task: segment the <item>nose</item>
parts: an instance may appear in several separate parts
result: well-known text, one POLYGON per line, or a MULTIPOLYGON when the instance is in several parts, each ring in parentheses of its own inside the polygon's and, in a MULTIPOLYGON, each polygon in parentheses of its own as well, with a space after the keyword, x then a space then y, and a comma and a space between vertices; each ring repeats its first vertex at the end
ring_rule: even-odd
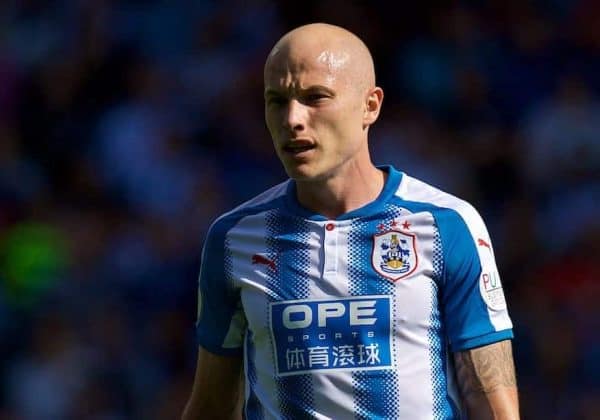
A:
POLYGON ((288 128, 292 131, 303 131, 306 127, 307 109, 302 103, 295 99, 291 99, 288 103, 286 112, 285 117, 285 122, 286 128, 288 128))

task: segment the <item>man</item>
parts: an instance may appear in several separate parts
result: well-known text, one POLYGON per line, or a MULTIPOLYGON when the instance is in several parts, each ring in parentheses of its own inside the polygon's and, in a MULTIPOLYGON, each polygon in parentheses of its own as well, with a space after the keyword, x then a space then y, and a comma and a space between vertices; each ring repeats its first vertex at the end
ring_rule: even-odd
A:
POLYGON ((375 167, 371 161, 367 144, 369 127, 377 120, 383 99, 383 89, 376 87, 372 57, 362 41, 341 27, 312 23, 289 32, 276 44, 267 59, 264 71, 266 121, 277 153, 291 179, 218 218, 209 230, 204 249, 200 276, 198 334, 200 347, 194 387, 183 417, 187 419, 237 418, 243 413, 246 419, 279 418, 362 418, 443 419, 467 416, 477 419, 518 419, 517 395, 511 348, 512 330, 487 230, 477 211, 467 203, 389 167, 375 167), (245 383, 240 409, 241 376, 245 383))

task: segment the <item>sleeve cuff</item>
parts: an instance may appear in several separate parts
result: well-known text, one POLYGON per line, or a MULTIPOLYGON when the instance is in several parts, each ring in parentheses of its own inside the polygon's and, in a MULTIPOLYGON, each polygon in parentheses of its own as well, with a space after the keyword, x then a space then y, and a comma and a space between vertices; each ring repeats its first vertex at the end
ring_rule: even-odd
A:
POLYGON ((243 355, 243 347, 225 348, 224 347, 207 342, 201 339, 197 339, 197 344, 204 349, 209 352, 217 355, 228 356, 239 356, 243 355))
POLYGON ((472 338, 466 339, 451 343, 451 351, 454 352, 467 350, 479 347, 501 341, 514 338, 512 329, 505 330, 494 332, 480 336, 472 338))

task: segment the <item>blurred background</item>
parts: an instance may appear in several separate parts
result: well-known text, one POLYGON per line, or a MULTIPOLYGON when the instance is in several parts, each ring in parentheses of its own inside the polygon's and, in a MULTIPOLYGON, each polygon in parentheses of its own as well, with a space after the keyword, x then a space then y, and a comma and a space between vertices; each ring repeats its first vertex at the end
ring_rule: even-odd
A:
POLYGON ((189 394, 195 367, 194 331, 197 277, 204 235, 214 217, 285 178, 264 125, 262 95, 262 64, 273 43, 285 32, 299 24, 321 21, 342 25, 360 35, 374 52, 379 84, 386 92, 382 116, 370 133, 374 161, 389 164, 470 201, 479 209, 490 229, 515 328, 515 353, 524 419, 600 419, 600 223, 600 3, 592 0, 488 1, 410 2, 401 6, 380 0, 366 2, 333 0, 303 2, 178 0, 8 0, 0 2, 0 419, 177 419, 189 394))

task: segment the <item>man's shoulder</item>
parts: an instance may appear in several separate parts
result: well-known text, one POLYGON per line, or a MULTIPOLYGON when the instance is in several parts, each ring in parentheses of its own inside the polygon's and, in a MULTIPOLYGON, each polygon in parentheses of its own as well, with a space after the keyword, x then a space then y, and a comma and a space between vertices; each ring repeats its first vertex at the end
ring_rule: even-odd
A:
POLYGON ((280 207, 285 196, 290 181, 288 180, 266 190, 216 218, 212 224, 210 230, 226 230, 235 224, 244 217, 264 212, 280 207))
POLYGON ((417 178, 404 174, 403 178, 395 195, 400 200, 405 203, 410 203, 414 207, 429 211, 432 213, 449 215, 451 217, 455 216, 461 218, 468 224, 477 224, 481 223, 481 217, 476 209, 471 203, 467 201, 417 178))

